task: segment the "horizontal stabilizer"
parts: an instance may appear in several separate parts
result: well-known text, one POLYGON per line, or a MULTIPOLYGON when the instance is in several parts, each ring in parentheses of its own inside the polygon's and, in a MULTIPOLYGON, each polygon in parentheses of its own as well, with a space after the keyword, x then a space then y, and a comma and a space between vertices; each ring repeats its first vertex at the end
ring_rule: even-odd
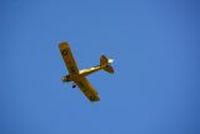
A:
POLYGON ((110 65, 115 61, 112 59, 107 58, 105 55, 102 55, 100 59, 100 64, 101 66, 105 66, 104 71, 108 72, 109 73, 114 73, 114 70, 112 66, 110 65))
POLYGON ((114 70, 112 66, 111 65, 107 65, 104 69, 106 72, 110 73, 114 73, 114 70))

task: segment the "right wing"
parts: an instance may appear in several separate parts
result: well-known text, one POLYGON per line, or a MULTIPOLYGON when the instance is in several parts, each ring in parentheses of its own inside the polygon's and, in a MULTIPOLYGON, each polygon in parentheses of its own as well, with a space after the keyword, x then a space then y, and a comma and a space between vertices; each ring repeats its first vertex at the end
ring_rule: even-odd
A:
POLYGON ((66 66, 68 70, 69 74, 78 74, 79 70, 76 63, 71 51, 71 50, 67 42, 63 42, 59 44, 59 48, 63 58, 66 66))
POLYGON ((97 93, 90 83, 89 82, 85 77, 80 77, 79 79, 74 82, 78 85, 78 86, 80 89, 89 100, 93 102, 95 101, 99 101, 100 99, 97 93))

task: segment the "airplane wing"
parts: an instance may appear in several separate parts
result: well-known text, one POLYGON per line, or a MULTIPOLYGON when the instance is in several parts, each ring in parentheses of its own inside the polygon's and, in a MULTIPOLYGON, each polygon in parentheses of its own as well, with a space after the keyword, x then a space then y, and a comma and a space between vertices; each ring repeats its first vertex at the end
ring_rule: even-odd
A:
POLYGON ((77 66, 76 62, 73 56, 70 48, 67 42, 63 42, 59 44, 59 48, 63 58, 66 66, 68 70, 69 74, 76 74, 80 71, 79 70, 77 66))
POLYGON ((89 82, 85 77, 80 77, 79 79, 74 82, 78 85, 78 86, 80 89, 89 100, 93 102, 97 101, 101 100, 100 99, 97 92, 95 90, 89 82))

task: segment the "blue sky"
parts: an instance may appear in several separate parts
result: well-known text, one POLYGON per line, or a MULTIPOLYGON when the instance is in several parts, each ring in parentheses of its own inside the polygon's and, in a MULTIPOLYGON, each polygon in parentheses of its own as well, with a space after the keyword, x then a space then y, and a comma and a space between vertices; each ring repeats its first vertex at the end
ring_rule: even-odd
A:
POLYGON ((199 98, 200 89, 199 66, 199 2, 196 0, 137 0, 112 0, 108 1, 104 0, 98 1, 87 0, 83 1, 79 0, 37 0, 33 1, 27 0, 1 0, 0 5, 0 38, 1 42, 0 49, 1 64, 0 69, 1 74, 0 95, 0 134, 36 134, 40 133, 47 134, 81 134, 85 133, 92 134, 120 134, 124 133, 151 134, 196 134, 200 133, 199 98), (64 63, 58 49, 58 43, 65 40, 69 42, 80 69, 92 66, 98 64, 100 55, 105 54, 115 59, 114 67, 116 72, 113 76, 102 71, 90 76, 89 79, 101 96, 101 101, 97 103, 90 103, 78 89, 72 89, 70 84, 62 84, 61 77, 67 73, 64 63))

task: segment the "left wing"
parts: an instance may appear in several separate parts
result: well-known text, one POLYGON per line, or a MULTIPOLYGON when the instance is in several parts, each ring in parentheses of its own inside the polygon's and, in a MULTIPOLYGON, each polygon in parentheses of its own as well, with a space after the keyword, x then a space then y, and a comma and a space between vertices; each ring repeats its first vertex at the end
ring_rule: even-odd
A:
POLYGON ((89 100, 93 102, 95 101, 99 101, 100 99, 97 92, 95 90, 89 82, 85 77, 80 77, 79 79, 74 82, 77 84, 80 89, 89 100))
POLYGON ((69 74, 78 74, 79 70, 77 66, 76 62, 73 56, 70 48, 67 42, 63 42, 59 44, 59 48, 65 63, 68 70, 69 74))

